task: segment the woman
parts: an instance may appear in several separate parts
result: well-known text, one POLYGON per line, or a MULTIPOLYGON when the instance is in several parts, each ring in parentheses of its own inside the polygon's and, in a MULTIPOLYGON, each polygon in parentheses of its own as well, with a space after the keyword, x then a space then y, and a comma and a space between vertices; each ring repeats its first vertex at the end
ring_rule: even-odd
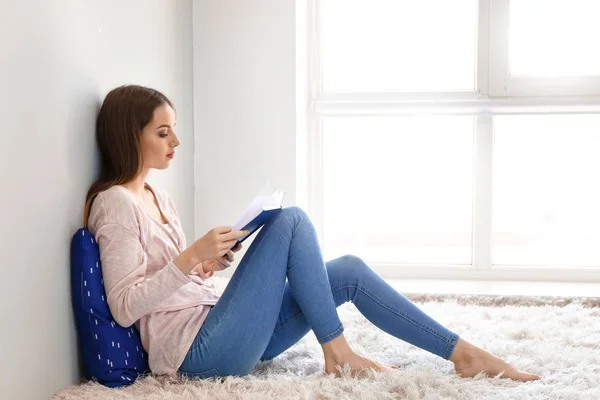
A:
POLYGON ((324 263, 313 226, 305 213, 297 207, 286 208, 263 227, 241 261, 223 294, 219 296, 213 283, 212 274, 228 267, 242 246, 236 240, 248 233, 221 226, 213 229, 187 248, 177 212, 169 194, 147 184, 146 179, 150 169, 167 169, 180 142, 175 132, 175 114, 173 104, 159 91, 139 86, 123 86, 113 90, 106 96, 97 119, 97 139, 101 154, 101 175, 87 193, 84 223, 96 237, 99 246, 107 301, 113 316, 119 324, 126 327, 135 324, 141 335, 143 345, 149 355, 149 366, 153 373, 173 375, 178 372, 189 377, 206 377, 249 374, 260 360, 272 359, 300 340, 309 330, 313 331, 323 350, 326 373, 340 374, 340 366, 348 364, 353 375, 369 369, 381 371, 396 367, 377 362, 356 354, 346 341, 336 307, 351 300, 363 315, 385 332, 453 362, 458 375, 470 378, 481 372, 522 381, 540 379, 537 375, 519 371, 498 358, 471 344, 438 323, 397 292, 357 257, 346 256, 324 263))

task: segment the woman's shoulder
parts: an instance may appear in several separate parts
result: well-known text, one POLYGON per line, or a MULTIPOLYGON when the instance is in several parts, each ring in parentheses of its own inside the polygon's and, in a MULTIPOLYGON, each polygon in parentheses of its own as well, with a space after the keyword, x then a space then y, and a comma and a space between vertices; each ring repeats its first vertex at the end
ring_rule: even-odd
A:
POLYGON ((137 205, 137 201, 135 200, 135 196, 132 192, 125 188, 119 185, 113 185, 113 186, 99 193, 97 197, 99 201, 99 205, 109 206, 111 210, 119 211, 120 210, 129 210, 137 205))
POLYGON ((97 194, 91 206, 88 224, 92 233, 103 225, 113 223, 122 225, 127 228, 136 231, 139 229, 140 214, 139 205, 134 196, 136 196, 127 189, 119 185, 115 185, 97 194))

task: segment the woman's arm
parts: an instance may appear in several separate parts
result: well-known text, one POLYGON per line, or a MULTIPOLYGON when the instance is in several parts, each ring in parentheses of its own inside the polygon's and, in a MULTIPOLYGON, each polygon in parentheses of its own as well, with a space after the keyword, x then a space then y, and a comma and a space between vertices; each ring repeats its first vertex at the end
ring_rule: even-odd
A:
POLYGON ((190 282, 185 272, 181 270, 193 262, 192 258, 186 255, 178 257, 149 278, 145 277, 147 267, 146 262, 147 256, 141 244, 139 234, 117 223, 107 223, 99 228, 95 233, 96 239, 99 246, 105 290, 107 294, 107 302, 114 318, 119 325, 126 327, 130 326, 143 316, 149 313, 167 298, 184 285, 190 282), (176 260, 180 267, 175 264, 176 260))

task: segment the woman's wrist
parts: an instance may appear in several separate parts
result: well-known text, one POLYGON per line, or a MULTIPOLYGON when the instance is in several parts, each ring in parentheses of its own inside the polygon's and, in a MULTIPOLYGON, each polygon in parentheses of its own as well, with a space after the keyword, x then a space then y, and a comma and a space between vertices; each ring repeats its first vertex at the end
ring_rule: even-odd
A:
POLYGON ((179 269, 187 276, 201 261, 199 260, 191 254, 187 250, 187 249, 182 252, 173 260, 173 264, 179 269))

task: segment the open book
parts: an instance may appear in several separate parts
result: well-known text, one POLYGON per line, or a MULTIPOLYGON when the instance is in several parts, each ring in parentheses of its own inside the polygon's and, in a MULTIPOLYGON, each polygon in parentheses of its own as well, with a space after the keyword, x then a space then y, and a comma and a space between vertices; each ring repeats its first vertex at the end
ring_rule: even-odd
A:
POLYGON ((281 211, 285 192, 278 190, 270 194, 270 190, 267 186, 251 203, 241 217, 232 227, 233 230, 248 230, 249 234, 239 239, 239 242, 242 242, 252 235, 257 230, 273 217, 281 211))

